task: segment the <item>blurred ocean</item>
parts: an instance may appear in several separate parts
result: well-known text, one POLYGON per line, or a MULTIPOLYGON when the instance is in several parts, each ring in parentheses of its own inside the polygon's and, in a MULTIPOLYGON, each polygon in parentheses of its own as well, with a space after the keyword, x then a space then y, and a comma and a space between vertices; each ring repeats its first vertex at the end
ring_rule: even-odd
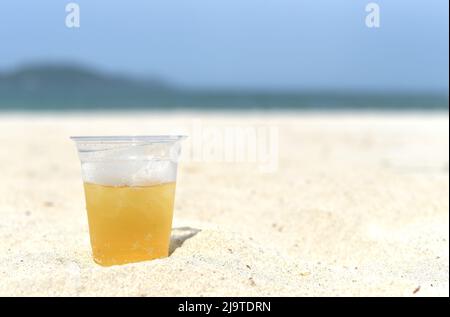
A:
POLYGON ((176 110, 184 109, 203 110, 366 110, 449 110, 448 92, 436 93, 355 92, 327 91, 294 91, 234 90, 188 89, 176 86, 159 79, 139 79, 100 73, 85 67, 61 65, 34 65, 6 73, 0 73, 0 111, 54 111, 89 110, 176 110))

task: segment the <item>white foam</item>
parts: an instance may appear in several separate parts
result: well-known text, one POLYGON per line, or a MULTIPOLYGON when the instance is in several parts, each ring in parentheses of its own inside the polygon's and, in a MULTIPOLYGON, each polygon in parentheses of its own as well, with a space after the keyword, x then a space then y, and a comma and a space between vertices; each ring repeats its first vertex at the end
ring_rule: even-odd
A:
POLYGON ((82 163, 82 174, 84 182, 86 182, 103 185, 116 186, 146 186, 176 181, 177 163, 170 160, 112 160, 110 161, 88 161, 82 163))

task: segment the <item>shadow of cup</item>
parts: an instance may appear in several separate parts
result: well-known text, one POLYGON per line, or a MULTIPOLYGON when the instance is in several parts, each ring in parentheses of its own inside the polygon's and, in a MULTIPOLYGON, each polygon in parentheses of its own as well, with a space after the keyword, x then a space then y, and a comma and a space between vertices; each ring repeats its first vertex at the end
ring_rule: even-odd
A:
POLYGON ((172 231, 171 239, 169 249, 169 256, 178 248, 182 246, 185 241, 193 237, 202 230, 199 229, 190 227, 179 227, 177 228, 173 228, 172 231))

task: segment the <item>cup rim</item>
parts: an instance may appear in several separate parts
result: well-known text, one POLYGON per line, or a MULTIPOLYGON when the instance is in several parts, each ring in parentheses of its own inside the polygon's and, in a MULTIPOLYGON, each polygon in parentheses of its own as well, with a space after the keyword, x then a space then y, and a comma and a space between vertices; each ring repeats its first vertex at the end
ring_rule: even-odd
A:
POLYGON ((123 135, 121 136, 70 136, 70 139, 78 143, 143 143, 166 143, 178 141, 188 137, 185 135, 133 135, 127 136, 123 135))

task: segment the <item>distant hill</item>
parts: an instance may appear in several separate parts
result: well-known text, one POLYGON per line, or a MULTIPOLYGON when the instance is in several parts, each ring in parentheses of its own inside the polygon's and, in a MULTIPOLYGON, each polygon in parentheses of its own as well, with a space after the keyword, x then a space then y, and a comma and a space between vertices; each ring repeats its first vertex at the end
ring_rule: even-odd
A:
POLYGON ((58 98, 98 98, 104 96, 110 98, 117 97, 121 98, 127 96, 147 96, 153 94, 164 93, 171 89, 168 85, 161 80, 157 79, 147 80, 136 80, 121 76, 109 75, 94 71, 86 67, 81 66, 59 65, 33 65, 0 75, 0 99, 35 98, 49 99, 58 98))
POLYGON ((6 73, 0 73, 0 110, 48 110, 107 109, 111 110, 144 109, 206 109, 213 110, 236 109, 289 109, 314 110, 371 109, 391 110, 414 109, 448 109, 448 95, 438 94, 394 94, 337 92, 268 91, 260 90, 254 91, 212 90, 184 90, 169 84, 161 79, 139 79, 99 72, 83 66, 42 64, 38 64, 23 67, 6 73))

